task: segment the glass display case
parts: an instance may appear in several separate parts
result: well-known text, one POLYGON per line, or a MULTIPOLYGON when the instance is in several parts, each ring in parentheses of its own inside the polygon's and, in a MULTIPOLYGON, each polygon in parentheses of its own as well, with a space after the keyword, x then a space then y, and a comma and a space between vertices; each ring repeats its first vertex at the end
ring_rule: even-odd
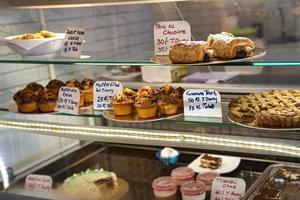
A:
MULTIPOLYGON (((276 0, 256 1, 236 0, 158 1, 105 1, 97 0, 80 2, 71 0, 57 3, 48 1, 0 1, 1 38, 30 32, 36 33, 43 29, 61 33, 68 27, 85 27, 86 35, 81 58, 65 58, 58 54, 53 58, 39 57, 25 57, 8 48, 4 39, 1 40, 0 65, 0 117, 1 137, 0 166, 2 191, 0 195, 0 199, 73 199, 65 196, 62 190, 64 180, 86 170, 103 169, 113 172, 129 186, 123 194, 116 197, 108 197, 103 199, 154 199, 152 183, 155 178, 162 176, 168 176, 175 167, 188 165, 202 154, 213 154, 241 158, 240 165, 220 176, 242 178, 246 183, 247 190, 268 166, 275 163, 285 163, 296 164, 300 162, 300 136, 299 127, 254 127, 248 124, 238 123, 228 117, 233 103, 239 97, 251 94, 264 96, 268 92, 272 95, 278 91, 285 91, 278 103, 288 112, 291 104, 295 122, 300 116, 300 97, 299 92, 300 80, 300 3, 295 0, 282 1, 276 0), (92 79, 98 81, 120 81, 124 87, 137 91, 141 87, 149 85, 157 89, 167 84, 175 88, 194 89, 210 89, 218 91, 221 96, 222 117, 189 117, 182 114, 157 120, 132 121, 132 119, 109 119, 104 111, 94 110, 92 105, 87 106, 76 115, 57 112, 43 113, 20 113, 16 102, 16 93, 30 83, 35 82, 45 86, 54 78, 65 82, 72 79, 92 79), (153 26, 157 21, 182 21, 187 21, 191 26, 193 40, 206 40, 209 34, 228 32, 236 36, 250 38, 256 46, 266 50, 266 55, 258 59, 221 63, 203 65, 165 64, 153 62, 154 51, 153 26), (29 174, 46 175, 52 178, 53 182, 51 191, 34 188, 29 190, 26 178, 29 174), (176 165, 164 165, 155 155, 164 147, 174 147, 180 154, 176 165), (174 68, 180 68, 184 71, 173 71, 174 68), (286 93, 296 95, 289 98, 286 93), (169 79, 166 74, 171 74, 169 79)), ((85 199, 94 199, 87 194, 85 199)), ((179 192, 176 199, 182 199, 179 192)))

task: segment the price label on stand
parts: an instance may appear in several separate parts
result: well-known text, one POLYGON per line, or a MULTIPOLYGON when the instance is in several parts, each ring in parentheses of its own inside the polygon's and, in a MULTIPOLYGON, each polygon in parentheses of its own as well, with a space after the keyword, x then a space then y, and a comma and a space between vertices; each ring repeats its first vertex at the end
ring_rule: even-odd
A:
POLYGON ((65 37, 63 49, 62 48, 61 55, 63 57, 76 58, 80 58, 83 46, 83 42, 85 38, 85 29, 81 27, 70 27, 65 30, 65 37))
POLYGON ((191 28, 189 23, 185 21, 165 21, 163 22, 159 22, 155 23, 153 28, 154 32, 154 41, 155 55, 169 55, 169 52, 172 47, 177 43, 181 41, 190 41, 191 39, 191 28))
POLYGON ((55 111, 63 113, 73 114, 77 115, 79 111, 80 99, 80 92, 78 88, 72 87, 61 87, 59 91, 58 100, 56 106, 55 111))
POLYGON ((220 177, 216 177, 212 183, 211 196, 210 200, 240 200, 243 195, 244 195, 246 187, 246 184, 244 180, 239 178, 220 177))
POLYGON ((210 89, 190 89, 185 91, 183 96, 184 104, 184 115, 187 116, 208 117, 215 117, 220 118, 222 117, 221 98, 221 97, 218 91, 210 89))
POLYGON ((46 175, 29 174, 26 178, 25 181, 25 189, 30 190, 44 192, 49 191, 53 188, 52 187, 53 182, 51 177, 46 175))
POLYGON ((117 81, 96 81, 93 88, 94 92, 93 91, 94 96, 94 109, 97 110, 112 110, 111 101, 113 96, 118 95, 123 93, 123 87, 121 83, 117 81))

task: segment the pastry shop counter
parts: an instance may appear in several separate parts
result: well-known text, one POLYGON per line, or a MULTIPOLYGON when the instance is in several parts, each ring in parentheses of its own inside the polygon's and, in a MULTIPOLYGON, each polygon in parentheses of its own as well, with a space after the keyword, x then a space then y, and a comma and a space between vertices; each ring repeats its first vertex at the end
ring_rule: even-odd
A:
MULTIPOLYGON (((203 151, 193 149, 177 149, 180 153, 178 162, 174 165, 166 165, 159 161, 155 156, 156 152, 162 149, 157 147, 133 146, 97 143, 92 143, 46 166, 39 169, 26 172, 28 173, 23 175, 32 174, 47 175, 51 177, 53 181, 53 189, 49 192, 40 192, 33 190, 24 189, 25 177, 11 177, 11 182, 6 194, 0 193, 0 198, 6 195, 20 195, 24 197, 36 197, 46 199, 61 199, 64 194, 60 188, 67 177, 76 177, 73 173, 85 174, 87 169, 93 170, 102 168, 115 173, 119 179, 121 179, 128 183, 128 190, 116 199, 125 200, 138 200, 142 199, 146 200, 150 200, 154 199, 153 190, 151 186, 154 179, 163 176, 169 176, 174 168, 181 166, 187 166, 200 155, 203 151)), ((269 165, 275 161, 249 159, 248 157, 243 157, 239 165, 238 165, 229 172, 219 175, 227 177, 238 177, 244 179, 246 183, 248 189, 253 183, 269 165)), ((19 196, 15 196, 16 199, 23 199, 19 196)), ((176 199, 181 199, 180 193, 176 199)), ((223 163, 227 162, 223 157, 223 163)), ((212 152, 218 154, 223 152, 212 152)), ((240 153, 239 156, 245 156, 240 153)))

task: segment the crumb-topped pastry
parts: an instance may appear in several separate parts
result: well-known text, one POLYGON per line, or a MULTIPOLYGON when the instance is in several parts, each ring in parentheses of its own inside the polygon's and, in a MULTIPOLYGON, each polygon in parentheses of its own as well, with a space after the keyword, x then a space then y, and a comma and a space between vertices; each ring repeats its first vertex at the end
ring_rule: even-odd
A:
POLYGON ((65 84, 63 81, 55 79, 54 79, 50 81, 49 82, 46 86, 46 88, 50 90, 54 93, 58 95, 59 91, 60 88, 66 85, 65 84))
POLYGON ((174 89, 171 85, 165 84, 167 85, 162 86, 159 91, 159 98, 170 97, 170 95, 174 90, 174 89))
POLYGON ((145 87, 141 87, 138 89, 137 96, 139 98, 147 98, 153 101, 156 101, 157 100, 159 96, 158 95, 158 91, 154 88, 150 86, 143 86, 145 87))
POLYGON ((55 108, 57 99, 58 98, 56 94, 50 90, 46 89, 39 93, 38 100, 37 99, 38 106, 40 111, 45 113, 48 112, 53 112, 55 108))
POLYGON ((112 105, 113 111, 115 115, 123 116, 124 115, 128 115, 132 113, 133 111, 133 107, 134 101, 126 96, 124 95, 117 95, 112 98, 112 105))
POLYGON ((44 88, 43 86, 35 82, 32 82, 28 84, 25 88, 29 89, 29 90, 33 91, 33 92, 37 97, 39 93, 39 92, 43 90, 44 88))
POLYGON ((210 57, 207 57, 206 53, 209 48, 209 47, 206 41, 183 41, 174 45, 172 49, 170 50, 169 55, 169 59, 170 59, 172 63, 178 63, 176 64, 185 63, 194 63, 206 61, 209 61, 210 57))
POLYGON ((99 200, 106 199, 108 194, 112 195, 116 192, 115 188, 118 187, 118 181, 117 177, 115 173, 103 170, 103 169, 99 170, 95 169, 91 170, 87 169, 89 170, 74 174, 66 179, 62 185, 62 189, 65 194, 70 197, 78 199, 91 200, 99 200))
POLYGON ((123 94, 127 97, 133 100, 134 101, 136 97, 136 92, 133 90, 128 88, 124 88, 123 90, 123 94))
POLYGON ((26 113, 30 113, 38 111, 37 98, 38 98, 33 91, 27 88, 20 90, 14 95, 14 100, 16 103, 18 107, 19 112, 26 113))
POLYGON ((134 104, 137 111, 137 113, 140 118, 145 118, 143 119, 155 117, 157 114, 157 104, 155 100, 152 99, 154 98, 149 98, 138 96, 137 96, 135 104, 134 104))
POLYGON ((84 93, 84 103, 92 103, 93 101, 93 88, 95 81, 91 79, 84 79, 81 84, 81 88, 83 93, 84 93))
POLYGON ((78 106, 82 107, 83 106, 85 102, 84 101, 84 94, 81 89, 81 85, 79 81, 76 79, 72 79, 68 81, 67 81, 65 86, 68 87, 75 87, 79 89, 80 93, 80 105, 78 106))
POLYGON ((219 34, 210 34, 208 37, 207 41, 208 45, 213 51, 213 55, 216 57, 223 59, 243 58, 252 56, 253 54, 254 46, 254 42, 248 38, 244 37, 236 37, 229 33, 223 32, 219 34))
POLYGON ((176 88, 175 91, 174 89, 170 95, 170 97, 174 99, 177 103, 180 109, 183 109, 183 94, 185 90, 181 87, 176 88))
POLYGON ((248 123, 253 126, 264 127, 276 127, 280 128, 295 127, 300 127, 300 90, 271 90, 273 91, 258 93, 254 93, 247 95, 245 95, 231 101, 229 105, 229 116, 234 120, 241 123, 248 123))

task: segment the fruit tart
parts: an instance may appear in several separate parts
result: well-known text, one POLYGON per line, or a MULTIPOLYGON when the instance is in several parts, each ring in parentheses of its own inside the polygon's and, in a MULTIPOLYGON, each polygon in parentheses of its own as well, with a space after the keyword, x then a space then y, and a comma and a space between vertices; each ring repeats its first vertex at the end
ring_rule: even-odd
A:
POLYGON ((58 97, 57 98, 57 94, 48 89, 43 89, 45 90, 41 91, 38 97, 37 103, 38 103, 39 110, 44 113, 51 112, 53 112, 56 106, 56 102, 58 97))
POLYGON ((19 112, 26 113, 31 113, 36 112, 38 111, 37 98, 38 98, 37 95, 35 95, 34 91, 31 90, 27 88, 20 90, 15 94, 13 98, 16 103, 18 107, 19 112))
POLYGON ((84 103, 92 103, 93 101, 93 86, 95 82, 94 80, 90 79, 84 79, 81 84, 81 88, 84 95, 84 103))
POLYGON ((60 88, 66 85, 65 84, 63 81, 55 79, 54 79, 50 81, 46 86, 47 89, 51 91, 55 94, 58 95, 59 91, 60 88))
POLYGON ((122 116, 131 114, 133 111, 133 107, 134 101, 126 96, 124 95, 117 95, 112 98, 112 106, 114 114, 118 116, 122 116))
POLYGON ((81 85, 79 81, 75 79, 70 79, 72 80, 67 81, 65 86, 68 87, 75 87, 79 89, 80 93, 80 102, 79 106, 81 107, 83 106, 85 102, 84 101, 84 94, 81 89, 81 85))

